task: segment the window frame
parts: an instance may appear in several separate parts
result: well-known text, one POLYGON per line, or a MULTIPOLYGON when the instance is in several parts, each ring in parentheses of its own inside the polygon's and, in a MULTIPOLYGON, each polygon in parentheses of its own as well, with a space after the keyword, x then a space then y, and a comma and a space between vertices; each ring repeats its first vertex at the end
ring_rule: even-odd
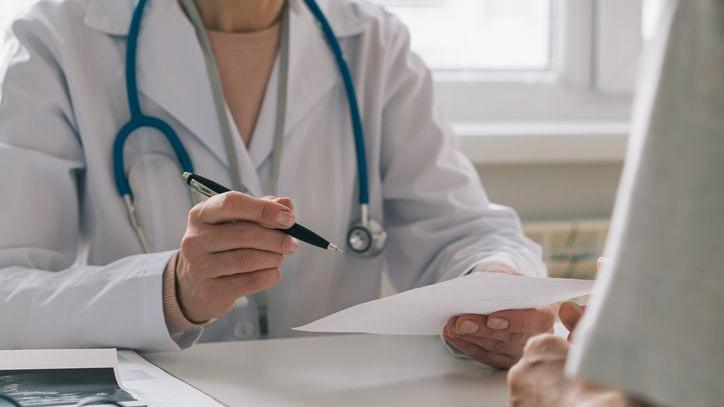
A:
POLYGON ((493 160, 504 162, 541 161, 536 149, 528 148, 530 139, 550 143, 549 151, 560 151, 559 155, 551 154, 546 160, 576 161, 594 156, 598 159, 621 160, 625 149, 625 138, 637 67, 636 59, 642 45, 641 37, 643 0, 552 0, 554 24, 560 24, 559 29, 552 30, 552 50, 550 68, 542 71, 494 71, 490 70, 470 71, 433 71, 437 101, 471 157, 481 163, 493 160), (574 134, 593 136, 581 139, 596 140, 596 144, 570 143, 574 134), (612 144, 606 148, 607 154, 590 154, 591 149, 600 148, 607 136, 612 144), (511 148, 511 142, 519 144, 519 148, 511 148))
POLYGON ((555 16, 561 24, 552 36, 553 48, 551 67, 548 71, 527 72, 523 71, 433 72, 437 102, 446 115, 465 152, 478 164, 490 163, 621 161, 624 156, 639 52, 641 47, 641 16, 642 0, 554 0, 555 16), (541 159, 536 148, 529 148, 531 140, 548 145, 548 154, 541 159), (628 37, 630 47, 621 47, 617 44, 628 37), (594 149, 603 149, 603 153, 590 153, 594 149), (580 142, 571 143, 580 134, 580 142))
POLYGON ((617 44, 627 35, 641 32, 641 0, 554 0, 557 17, 563 28, 553 32, 554 50, 550 69, 543 71, 511 71, 507 72, 487 71, 433 71, 438 100, 452 122, 465 122, 559 121, 564 120, 627 121, 637 66, 637 59, 630 57, 633 49, 637 55, 642 43, 637 35, 629 48, 623 49, 617 44), (625 74, 614 76, 609 74, 616 69, 625 74), (479 105, 469 103, 470 100, 479 101, 479 105), (614 37, 609 34, 619 32, 614 37), (628 65, 622 69, 624 62, 628 65))

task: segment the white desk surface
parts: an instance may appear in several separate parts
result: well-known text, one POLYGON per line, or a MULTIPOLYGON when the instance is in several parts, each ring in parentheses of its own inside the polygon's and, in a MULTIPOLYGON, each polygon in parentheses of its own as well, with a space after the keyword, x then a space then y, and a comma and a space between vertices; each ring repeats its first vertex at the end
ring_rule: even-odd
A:
POLYGON ((507 391, 504 372, 490 370, 479 364, 451 356, 437 337, 351 335, 338 335, 197 345, 181 353, 159 353, 144 355, 151 361, 167 371, 230 406, 417 406, 507 406, 507 391))

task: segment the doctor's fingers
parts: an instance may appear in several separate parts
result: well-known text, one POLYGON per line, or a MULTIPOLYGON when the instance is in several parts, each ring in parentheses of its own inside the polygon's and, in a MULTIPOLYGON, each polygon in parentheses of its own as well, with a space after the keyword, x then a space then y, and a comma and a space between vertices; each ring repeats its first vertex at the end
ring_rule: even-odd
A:
MULTIPOLYGON (((527 340, 531 335, 527 333, 513 333, 490 330, 482 324, 478 330, 469 334, 460 334, 456 326, 460 321, 466 319, 461 317, 452 317, 446 325, 444 332, 446 338, 458 341, 464 341, 480 347, 491 353, 504 354, 512 357, 516 360, 520 358, 524 346, 527 340)), ((467 318, 472 317, 485 319, 485 317, 477 315, 465 315, 467 318)))
POLYGON ((189 224, 195 225, 206 224, 216 224, 239 221, 249 221, 276 228, 289 228, 296 222, 293 212, 286 206, 281 203, 266 199, 258 198, 233 191, 211 197, 207 200, 196 205, 188 212, 189 224))
POLYGON ((299 241, 278 230, 269 228, 252 222, 238 222, 213 225, 206 225, 195 227, 193 232, 184 237, 184 243, 188 249, 213 253, 245 248, 255 249, 283 254, 285 255, 296 252, 299 246, 299 241))
POLYGON ((573 332, 576 328, 585 311, 585 307, 572 302, 566 302, 560 305, 559 312, 559 317, 561 321, 564 325, 570 332, 569 336, 569 340, 573 332))
POLYGON ((476 345, 484 349, 488 352, 498 354, 502 354, 510 357, 516 362, 523 354, 523 350, 528 340, 532 335, 527 333, 517 333, 511 335, 507 341, 498 340, 485 337, 473 336, 458 336, 455 338, 476 345))
POLYGON ((213 254, 203 260, 206 264, 198 268, 201 278, 216 278, 254 272, 262 270, 279 268, 283 264, 285 256, 278 253, 263 251, 252 249, 239 249, 213 254))
POLYGON ((509 339, 511 332, 504 330, 491 329, 486 325, 488 317, 484 315, 470 314, 463 314, 451 319, 451 332, 459 336, 464 335, 469 335, 504 341, 509 339))
POLYGON ((263 199, 271 200, 285 206, 291 210, 294 211, 294 205, 292 200, 288 197, 280 197, 268 196, 264 196, 263 199))
POLYGON ((231 304, 233 307, 233 302, 238 298, 272 288, 281 281, 281 274, 279 268, 262 270, 249 273, 232 275, 219 278, 214 280, 215 282, 213 290, 225 298, 231 298, 231 304))
POLYGON ((196 302, 202 304, 211 317, 218 317, 226 314, 232 310, 235 302, 238 298, 271 288, 280 281, 280 274, 278 269, 269 269, 246 274, 230 276, 209 280, 207 284, 200 286, 195 290, 196 302))
POLYGON ((472 359, 476 360, 494 368, 501 369, 507 369, 514 365, 518 359, 508 355, 488 351, 484 348, 475 344, 456 338, 448 338, 449 343, 454 347, 472 359))
POLYGON ((510 332, 523 332, 540 333, 553 332, 553 330, 558 310, 558 304, 552 304, 552 305, 535 308, 518 310, 508 310, 496 312, 489 315, 487 321, 487 326, 497 330, 504 330, 510 332))

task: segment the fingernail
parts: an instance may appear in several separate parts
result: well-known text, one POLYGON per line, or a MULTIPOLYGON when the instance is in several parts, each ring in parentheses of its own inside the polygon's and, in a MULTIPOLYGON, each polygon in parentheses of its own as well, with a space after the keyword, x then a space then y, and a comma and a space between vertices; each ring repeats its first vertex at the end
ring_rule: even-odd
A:
POLYGON ((509 323, 506 319, 502 318, 495 317, 493 318, 489 318, 487 321, 487 327, 491 329, 502 330, 507 329, 509 325, 509 323))
POLYGON ((295 253, 298 249, 300 245, 300 241, 296 238, 292 237, 292 241, 291 250, 290 248, 291 253, 295 253))
POLYGON ((460 333, 465 334, 472 334, 477 332, 479 328, 478 324, 470 320, 464 320, 461 324, 459 330, 460 333))
POLYGON ((291 227, 294 223, 294 216, 291 212, 287 211, 280 211, 277 216, 276 220, 278 225, 285 227, 291 227))

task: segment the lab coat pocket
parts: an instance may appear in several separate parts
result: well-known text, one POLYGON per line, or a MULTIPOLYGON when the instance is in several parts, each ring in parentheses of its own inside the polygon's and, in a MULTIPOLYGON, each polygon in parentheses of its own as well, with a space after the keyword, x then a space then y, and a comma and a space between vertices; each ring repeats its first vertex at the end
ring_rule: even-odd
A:
POLYGON ((149 241, 152 251, 162 251, 178 248, 186 227, 187 214, 192 205, 192 199, 190 191, 184 184, 181 177, 182 172, 172 154, 161 152, 153 152, 138 156, 133 161, 128 171, 128 179, 133 192, 135 203, 143 229, 149 241))

